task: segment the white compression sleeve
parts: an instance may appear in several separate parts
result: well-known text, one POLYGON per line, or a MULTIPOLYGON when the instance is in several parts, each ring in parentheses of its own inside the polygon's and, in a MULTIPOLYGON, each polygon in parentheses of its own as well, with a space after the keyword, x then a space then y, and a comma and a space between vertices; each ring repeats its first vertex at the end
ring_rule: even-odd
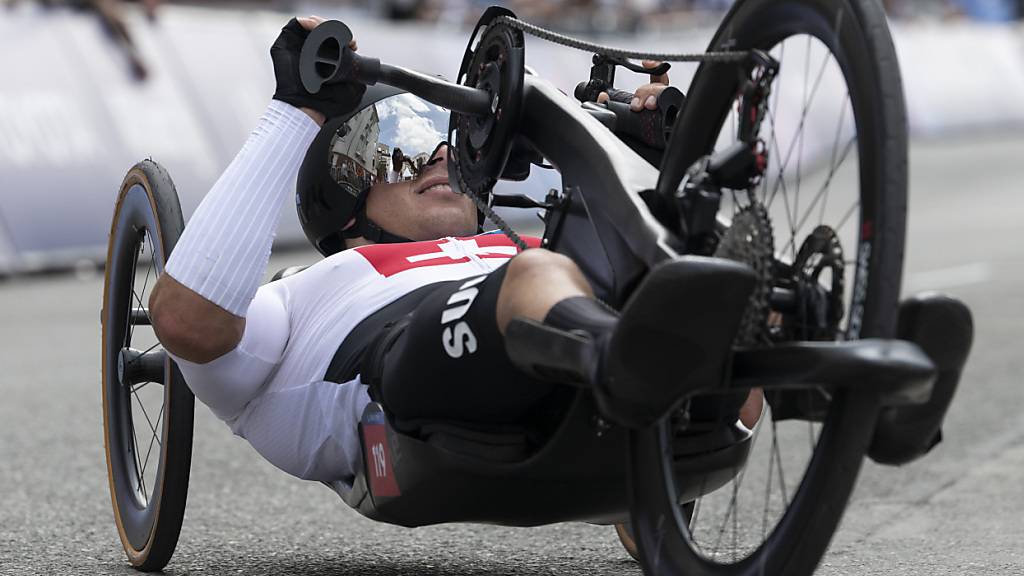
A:
POLYGON ((282 205, 293 193, 299 166, 319 127, 307 114, 288 104, 273 100, 243 147, 197 208, 166 264, 166 272, 183 285, 236 316, 244 317, 265 272, 282 205))

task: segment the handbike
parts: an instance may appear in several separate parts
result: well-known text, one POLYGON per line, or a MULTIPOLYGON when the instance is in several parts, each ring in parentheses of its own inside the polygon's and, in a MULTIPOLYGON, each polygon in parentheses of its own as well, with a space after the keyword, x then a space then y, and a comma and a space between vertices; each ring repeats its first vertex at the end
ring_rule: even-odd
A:
MULTIPOLYGON (((352 34, 340 22, 325 23, 312 32, 303 53, 303 80, 312 92, 323 82, 348 81, 394 85, 451 110, 449 169, 453 184, 491 215, 493 205, 542 209, 545 247, 570 256, 586 274, 600 299, 620 308, 647 273, 667 260, 682 260, 690 276, 679 284, 679 306, 694 320, 687 328, 711 359, 696 373, 666 349, 665 361, 687 379, 688 392, 668 417, 649 429, 632 430, 607 423, 589 391, 581 387, 539 443, 527 431, 490 433, 438 422, 413 435, 395 431, 383 406, 371 403, 360 420, 364 467, 353 481, 330 484, 343 500, 368 518, 405 526, 467 521, 527 526, 574 520, 618 525, 620 536, 648 574, 805 574, 813 572, 836 528, 865 454, 885 463, 906 463, 932 448, 970 346, 970 313, 949 297, 923 296, 898 302, 906 213, 906 123, 899 73, 881 7, 872 0, 741 0, 729 11, 705 54, 685 97, 653 114, 632 115, 619 102, 601 106, 592 101, 637 54, 591 46, 596 63, 574 102, 543 79, 524 73, 524 32, 565 41, 520 21, 506 9, 486 11, 472 34, 456 84, 357 55, 345 49, 352 34), (558 169, 564 185, 543 200, 489 193, 496 178, 517 178, 544 162, 558 169), (737 408, 758 395, 765 398, 755 425, 745 426, 737 417, 737 408), (783 90, 802 94, 794 110, 784 107, 783 90), (817 121, 819 106, 832 113, 826 122, 817 121)), ((133 167, 122 188, 112 228, 104 300, 103 382, 108 466, 115 517, 130 562, 144 571, 163 568, 173 551, 183 515, 190 453, 192 397, 166 355, 137 343, 148 322, 145 299, 151 273, 159 273, 183 225, 167 174, 149 160, 133 167), (160 410, 142 413, 139 392, 159 390, 160 410)), ((556 370, 579 351, 572 337, 520 321, 526 344, 510 351, 521 366, 556 370)))

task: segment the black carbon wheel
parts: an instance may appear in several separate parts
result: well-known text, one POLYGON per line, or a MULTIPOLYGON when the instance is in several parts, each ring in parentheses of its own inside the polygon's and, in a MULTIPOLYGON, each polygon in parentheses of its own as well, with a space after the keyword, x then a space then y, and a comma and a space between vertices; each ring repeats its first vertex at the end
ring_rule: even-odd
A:
POLYGON ((102 384, 105 448, 111 500, 119 535, 131 565, 142 571, 160 571, 171 558, 177 542, 185 510, 190 467, 194 408, 194 398, 173 362, 164 354, 151 328, 147 309, 149 294, 184 226, 175 187, 165 170, 149 159, 134 166, 127 174, 119 192, 109 238, 102 311, 102 384))
MULTIPOLYGON (((774 282, 796 296, 788 302, 771 301, 774 341, 805 339, 834 340, 893 336, 904 249, 907 173, 907 130, 902 87, 896 58, 883 11, 876 0, 739 0, 726 16, 708 50, 763 49, 781 63, 759 134, 768 153, 767 171, 752 196, 768 210, 774 232, 774 282), (820 234, 837 238, 818 254, 808 254, 820 234), (812 327, 807 312, 812 301, 828 320, 812 327)), ((748 431, 749 447, 722 475, 679 472, 679 419, 667 419, 656 428, 633 434, 632 527, 646 574, 691 575, 811 574, 826 550, 853 487, 877 417, 879 401, 870 395, 810 390, 797 393, 770 394, 757 424, 748 431), (683 509, 692 500, 692 519, 683 509)), ((735 142, 737 98, 742 74, 732 65, 703 65, 695 77, 668 149, 661 176, 674 191, 686 169, 701 157, 735 142)), ((720 215, 724 222, 751 202, 746 192, 724 199, 720 215)))

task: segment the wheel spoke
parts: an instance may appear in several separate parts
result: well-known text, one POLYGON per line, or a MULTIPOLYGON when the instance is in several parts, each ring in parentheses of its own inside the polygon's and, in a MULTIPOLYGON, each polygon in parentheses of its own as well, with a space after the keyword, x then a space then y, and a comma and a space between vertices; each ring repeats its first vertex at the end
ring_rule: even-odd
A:
MULTIPOLYGON (((770 513, 770 502, 773 474, 774 460, 771 452, 769 452, 769 457, 767 479, 765 493, 765 498, 762 522, 762 541, 767 537, 768 517, 770 513)), ((773 437, 773 444, 775 443, 775 439, 773 437)))
POLYGON ((135 475, 138 488, 142 493, 144 498, 148 501, 145 485, 141 474, 142 466, 138 448, 138 440, 134 425, 134 418, 132 417, 131 402, 131 393, 128 399, 127 416, 131 438, 131 448, 134 464, 135 475))
MULTIPOLYGON (((832 167, 824 182, 805 212, 801 220, 797 224, 797 231, 799 231, 810 217, 813 209, 825 194, 830 186, 836 170, 844 162, 857 139, 855 135, 846 145, 842 154, 839 165, 832 167)), ((790 241, 792 244, 795 240, 795 236, 790 241)), ((783 251, 790 246, 788 243, 783 251)), ((837 230, 842 226, 838 226, 834 228, 837 230)), ((855 206, 860 205, 858 200, 855 206)))
MULTIPOLYGON (((147 451, 141 474, 144 475, 147 467, 154 443, 155 440, 157 444, 162 450, 162 445, 156 433, 154 433, 150 440, 147 451)), ((162 403, 157 420, 156 427, 159 428, 161 423, 164 412, 164 406, 162 403)))
POLYGON ((784 507, 788 507, 789 503, 784 474, 784 468, 781 456, 781 451, 779 447, 777 427, 777 422, 773 419, 772 423, 773 431, 773 442, 772 451, 776 458, 779 477, 779 487, 784 507))
MULTIPOLYGON (((791 247, 791 252, 790 256, 793 261, 796 259, 795 246, 796 227, 793 219, 795 217, 791 215, 788 199, 789 193, 783 180, 782 188, 783 190, 782 196, 789 229, 789 240, 787 245, 791 247)), ((781 251, 785 253, 785 248, 781 251)), ((780 173, 780 182, 782 177, 780 173)))
MULTIPOLYGON (((796 179, 796 184, 794 198, 794 212, 793 221, 799 213, 799 204, 802 174, 802 168, 805 142, 804 131, 801 130, 797 136, 799 140, 797 156, 796 179)), ((803 95, 802 106, 805 113, 809 110, 810 106, 808 99, 808 81, 810 68, 811 36, 808 35, 805 53, 804 79, 803 86, 804 91, 803 95)))
MULTIPOLYGON (((155 271, 156 260, 155 259, 155 250, 153 247, 150 235, 147 233, 145 237, 145 243, 149 244, 151 253, 150 257, 150 261, 144 281, 142 291, 142 296, 146 295, 146 291, 151 274, 155 271)), ((136 295, 140 307, 145 313, 150 325, 152 325, 152 321, 148 314, 148 308, 141 302, 142 297, 136 295)))
MULTIPOLYGON (((811 91, 810 100, 813 100, 821 84, 827 64, 832 58, 831 52, 828 52, 822 63, 821 67, 818 72, 813 89, 811 91)), ((779 175, 780 180, 782 175, 788 166, 797 143, 797 139, 795 137, 787 151, 784 162, 780 162, 779 175)), ((797 134, 802 133, 807 116, 808 109, 805 105, 801 112, 801 118, 796 130, 797 134)), ((779 187, 777 182, 776 187, 779 187)), ((775 190, 772 193, 774 196, 775 190)))
MULTIPOLYGON (((775 105, 767 107, 768 117, 771 133, 770 141, 774 143, 777 154, 779 149, 776 132, 776 126, 774 114, 774 110, 778 107, 781 93, 781 83, 776 81, 773 88, 775 99, 775 105)), ((761 189, 762 187, 762 203, 767 207, 771 206, 768 200, 768 182, 769 178, 762 176, 761 189)), ((780 62, 784 61, 785 49, 785 42, 780 44, 778 60, 780 62)), ((765 172, 769 172, 767 165, 765 172)))
MULTIPOLYGON (((131 320, 132 307, 130 304, 126 313, 125 325, 127 328, 122 348, 128 348, 130 346, 132 338, 134 325, 131 320)), ((135 250, 135 254, 132 262, 130 276, 131 288, 133 296, 137 299, 134 289, 134 280, 137 268, 140 247, 136 245, 135 250)))
POLYGON ((715 543, 710 556, 713 558, 717 555, 721 542, 730 520, 731 520, 736 510, 736 506, 738 498, 739 486, 740 482, 739 479, 733 483, 732 493, 726 515, 722 522, 718 531, 715 543))
MULTIPOLYGON (((859 202, 856 202, 845 212, 843 216, 840 220, 838 226, 837 224, 837 229, 841 228, 846 222, 852 216, 859 206, 859 202)), ((854 262, 850 264, 855 264, 854 262)))
MULTIPOLYGON (((835 173, 836 157, 842 132, 842 127, 845 121, 847 106, 841 106, 840 115, 836 129, 836 136, 833 142, 830 159, 830 174, 835 173)), ((818 223, 822 224, 824 221, 825 210, 827 202, 827 196, 821 204, 818 223)), ((846 99, 849 103, 849 91, 847 91, 846 99)))
POLYGON ((156 432, 155 427, 146 410, 145 407, 140 398, 138 398, 137 394, 133 394, 134 397, 143 413, 152 432, 155 436, 156 432))
MULTIPOLYGON (((717 555, 717 551, 727 526, 738 507, 738 495, 741 488, 748 469, 749 467, 745 466, 738 470, 734 469, 733 489, 726 515, 719 528, 714 546, 710 555, 712 558, 717 555)), ((755 426, 750 442, 751 447, 755 446, 761 430, 762 426, 755 426)), ((739 527, 734 520, 734 529, 739 527)), ((725 421, 719 421, 719 425, 723 425, 725 421)))

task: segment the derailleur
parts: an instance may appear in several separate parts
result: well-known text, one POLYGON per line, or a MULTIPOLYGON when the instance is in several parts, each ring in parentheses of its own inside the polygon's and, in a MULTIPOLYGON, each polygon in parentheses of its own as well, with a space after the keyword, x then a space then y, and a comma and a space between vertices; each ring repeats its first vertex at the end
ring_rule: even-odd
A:
POLYGON ((689 169, 674 198, 676 211, 679 216, 678 230, 689 254, 711 255, 716 248, 719 229, 716 218, 720 205, 723 190, 751 191, 760 183, 768 167, 767 147, 759 136, 761 124, 766 116, 771 86, 779 68, 779 63, 765 52, 753 49, 746 66, 741 68, 740 88, 737 103, 738 122, 735 143, 711 155, 700 158, 689 169))

